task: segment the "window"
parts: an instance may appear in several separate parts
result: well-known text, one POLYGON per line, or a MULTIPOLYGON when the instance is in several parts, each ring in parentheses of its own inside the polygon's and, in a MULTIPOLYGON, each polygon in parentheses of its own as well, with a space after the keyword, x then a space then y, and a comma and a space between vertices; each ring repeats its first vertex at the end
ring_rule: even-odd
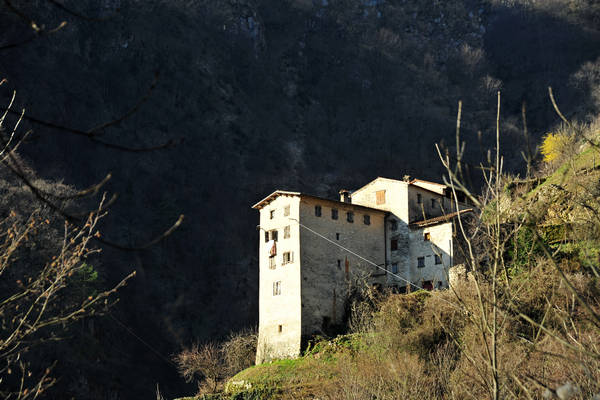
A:
POLYGON ((391 247, 390 245, 391 251, 395 251, 398 250, 398 240, 396 239, 392 239, 391 242, 391 247))
POLYGON ((264 232, 264 237, 265 243, 269 241, 269 232, 267 231, 264 232))
POLYGON ((290 226, 286 226, 285 228, 284 226, 284 238, 290 238, 290 226))
POLYGON ((422 195, 419 193, 417 193, 417 203, 420 204, 422 203, 422 195))
POLYGON ((347 212, 347 222, 353 223, 354 219, 353 216, 354 216, 353 212, 347 212))
POLYGON ((436 205, 436 200, 432 198, 431 201, 431 208, 434 209, 436 205))
POLYGON ((322 213, 322 209, 320 205, 316 205, 315 208, 315 216, 320 217, 321 217, 322 213))
POLYGON ((278 325, 278 333, 282 333, 282 330, 283 326, 282 325, 278 325))
POLYGON ((376 192, 376 203, 377 205, 384 204, 385 202, 385 190, 381 190, 376 192))
POLYGON ((337 261, 337 265, 338 269, 341 269, 341 259, 338 259, 337 261))
POLYGON ((417 267, 420 268, 424 268, 425 266, 425 258, 423 257, 418 257, 417 260, 417 267))
POLYGON ((275 215, 275 210, 271 210, 270 213, 270 219, 274 219, 275 215))
POLYGON ((395 274, 399 273, 398 272, 398 263, 393 263, 392 266, 392 270, 391 272, 395 274))
POLYGON ((293 261, 293 253, 288 251, 283 253, 283 258, 282 265, 283 265, 294 262, 293 261))
POLYGON ((336 209, 331 209, 331 218, 335 220, 339 219, 338 218, 338 210, 336 209))
POLYGON ((278 231, 276 230, 271 230, 270 233, 270 239, 276 241, 278 241, 278 231))
POLYGON ((431 239, 431 234, 429 232, 425 232, 423 237, 424 239, 424 241, 430 241, 431 239))
POLYGON ((336 233, 336 240, 339 240, 340 238, 340 233, 336 233))
POLYGON ((288 204, 286 207, 285 205, 284 212, 284 216, 289 216, 290 214, 290 207, 288 204))
POLYGON ((370 216, 368 215, 364 215, 363 220, 364 224, 366 225, 370 225, 370 216))
POLYGON ((269 256, 275 256, 277 253, 277 249, 276 242, 275 241, 267 243, 267 246, 269 246, 268 251, 269 256))
POLYGON ((391 229, 392 231, 396 231, 398 228, 398 224, 396 220, 392 219, 390 222, 391 229))
POLYGON ((273 282, 273 296, 281 295, 281 281, 275 281, 277 282, 273 282))
POLYGON ((276 263, 275 256, 270 256, 269 259, 269 269, 275 269, 276 267, 276 263))
POLYGON ((436 254, 434 255, 435 259, 435 263, 436 265, 441 264, 442 264, 442 257, 439 255, 436 254))

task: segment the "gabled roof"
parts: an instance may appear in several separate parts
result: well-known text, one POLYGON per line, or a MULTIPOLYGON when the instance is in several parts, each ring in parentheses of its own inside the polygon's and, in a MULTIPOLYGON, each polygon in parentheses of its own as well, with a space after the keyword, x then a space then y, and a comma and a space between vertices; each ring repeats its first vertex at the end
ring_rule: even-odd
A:
POLYGON ((257 203, 252 206, 252 208, 259 210, 269 205, 273 201, 277 198, 281 196, 298 196, 302 198, 308 198, 312 199, 336 204, 340 207, 349 207, 357 209, 362 209, 371 212, 386 214, 387 211, 356 204, 329 199, 303 193, 299 192, 284 191, 280 190, 275 191, 257 203))
POLYGON ((299 196, 302 194, 299 192, 295 192, 279 190, 276 190, 269 195, 252 206, 252 208, 260 210, 261 209, 269 204, 278 197, 281 196, 299 196))
POLYGON ((408 184, 408 182, 403 181, 389 178, 381 177, 377 177, 365 185, 355 190, 351 193, 351 196, 355 194, 360 191, 364 190, 365 189, 377 181, 383 180, 408 184))
POLYGON ((378 177, 365 185, 357 189, 351 193, 351 196, 367 188, 374 183, 378 181, 388 181, 406 184, 418 187, 421 189, 434 193, 438 195, 444 195, 444 191, 447 187, 447 185, 428 181, 420 179, 413 179, 409 181, 400 180, 382 177, 378 177))
POLYGON ((473 209, 464 209, 466 210, 461 210, 453 213, 447 214, 437 217, 417 221, 410 223, 410 226, 414 228, 420 228, 447 222, 460 215, 467 213, 473 212, 473 209))

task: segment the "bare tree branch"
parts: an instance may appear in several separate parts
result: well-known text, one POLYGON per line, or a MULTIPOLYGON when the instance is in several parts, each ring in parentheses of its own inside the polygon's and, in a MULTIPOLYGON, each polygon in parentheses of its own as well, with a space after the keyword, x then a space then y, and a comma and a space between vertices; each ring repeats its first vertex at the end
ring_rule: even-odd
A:
POLYGON ((144 147, 133 147, 109 142, 98 138, 104 130, 110 127, 116 126, 136 113, 141 107, 151 96, 158 82, 158 72, 157 72, 146 94, 132 107, 123 114, 88 130, 83 130, 66 126, 43 120, 16 112, 8 107, 0 107, 6 114, 18 115, 21 118, 35 124, 80 136, 86 137, 92 142, 103 146, 109 148, 127 152, 137 153, 154 151, 173 147, 183 143, 183 138, 175 139, 170 139, 163 143, 154 146, 144 147))
POLYGON ((181 214, 175 223, 168 229, 160 235, 144 244, 136 246, 126 246, 120 245, 110 241, 101 238, 97 238, 99 242, 124 251, 141 251, 147 249, 161 241, 165 238, 173 233, 182 223, 185 215, 181 214))

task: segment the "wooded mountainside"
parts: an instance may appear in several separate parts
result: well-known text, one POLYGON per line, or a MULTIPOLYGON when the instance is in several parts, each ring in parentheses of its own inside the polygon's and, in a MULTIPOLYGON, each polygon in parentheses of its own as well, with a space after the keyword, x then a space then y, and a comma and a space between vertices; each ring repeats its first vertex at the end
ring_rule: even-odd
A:
MULTIPOLYGON (((340 188, 356 188, 377 176, 400 178, 406 174, 439 182, 444 171, 433 146, 441 142, 454 151, 457 102, 463 100, 462 137, 467 143, 466 162, 475 166, 495 144, 496 92, 502 91, 502 150, 507 171, 525 172, 521 151, 534 146, 560 122, 548 99, 547 87, 551 85, 562 110, 570 120, 591 121, 600 111, 600 6, 595 0, 186 0, 12 1, 0 5, 0 78, 8 81, 0 87, 1 105, 6 107, 16 89, 15 110, 26 109, 20 131, 34 130, 18 151, 31 168, 28 173, 60 191, 88 187, 112 172, 112 178, 102 189, 120 195, 99 226, 103 239, 123 247, 136 247, 163 233, 183 213, 186 219, 179 229, 149 249, 127 252, 108 245, 94 265, 105 288, 115 284, 134 269, 138 273, 120 293, 111 315, 78 321, 61 344, 43 352, 44 359, 60 359, 53 374, 61 378, 49 393, 49 398, 146 398, 154 395, 157 382, 166 397, 183 393, 186 387, 168 360, 182 347, 196 340, 218 339, 233 331, 257 324, 257 213, 249 206, 277 188, 336 198, 340 188), (523 137, 521 110, 525 102, 530 142, 523 137), (136 151, 170 142, 174 145, 152 151, 136 151), (43 34, 35 34, 30 21, 45 29, 43 34), (128 117, 108 127, 100 126, 121 116, 128 117)), ((12 176, 0 188, 3 198, 24 184, 12 176)), ((3 206, 3 215, 17 203, 37 202, 32 195, 3 206)), ((60 225, 62 216, 48 212, 60 225)))

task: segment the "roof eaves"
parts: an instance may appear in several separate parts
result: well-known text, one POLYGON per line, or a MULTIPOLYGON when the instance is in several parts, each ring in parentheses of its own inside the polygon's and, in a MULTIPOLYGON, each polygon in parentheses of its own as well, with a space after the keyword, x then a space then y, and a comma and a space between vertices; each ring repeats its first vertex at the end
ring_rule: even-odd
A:
POLYGON ((341 206, 350 206, 354 208, 357 208, 380 213, 384 214, 388 214, 389 212, 385 210, 375 208, 361 205, 348 202, 343 202, 331 199, 324 198, 312 195, 306 194, 300 194, 301 197, 306 197, 321 201, 324 201, 337 204, 341 206))
POLYGON ((252 206, 253 209, 257 209, 259 210, 270 203, 271 202, 278 197, 282 195, 287 196, 299 196, 302 194, 299 192, 295 192, 279 190, 276 190, 252 206), (262 204, 265 203, 267 204, 262 204))
POLYGON ((433 193, 439 196, 443 196, 444 195, 433 190, 425 188, 425 187, 416 184, 410 183, 409 182, 409 186, 412 186, 418 188, 427 192, 433 193))
POLYGON ((447 187, 447 185, 435 182, 434 182, 416 178, 412 180, 411 179, 410 184, 412 184, 415 182, 422 182, 422 183, 434 185, 442 187, 447 187))
POLYGON ((410 223, 410 227, 417 227, 419 228, 438 224, 445 223, 458 216, 466 213, 473 212, 473 209, 467 209, 463 210, 441 216, 414 222, 410 223))

